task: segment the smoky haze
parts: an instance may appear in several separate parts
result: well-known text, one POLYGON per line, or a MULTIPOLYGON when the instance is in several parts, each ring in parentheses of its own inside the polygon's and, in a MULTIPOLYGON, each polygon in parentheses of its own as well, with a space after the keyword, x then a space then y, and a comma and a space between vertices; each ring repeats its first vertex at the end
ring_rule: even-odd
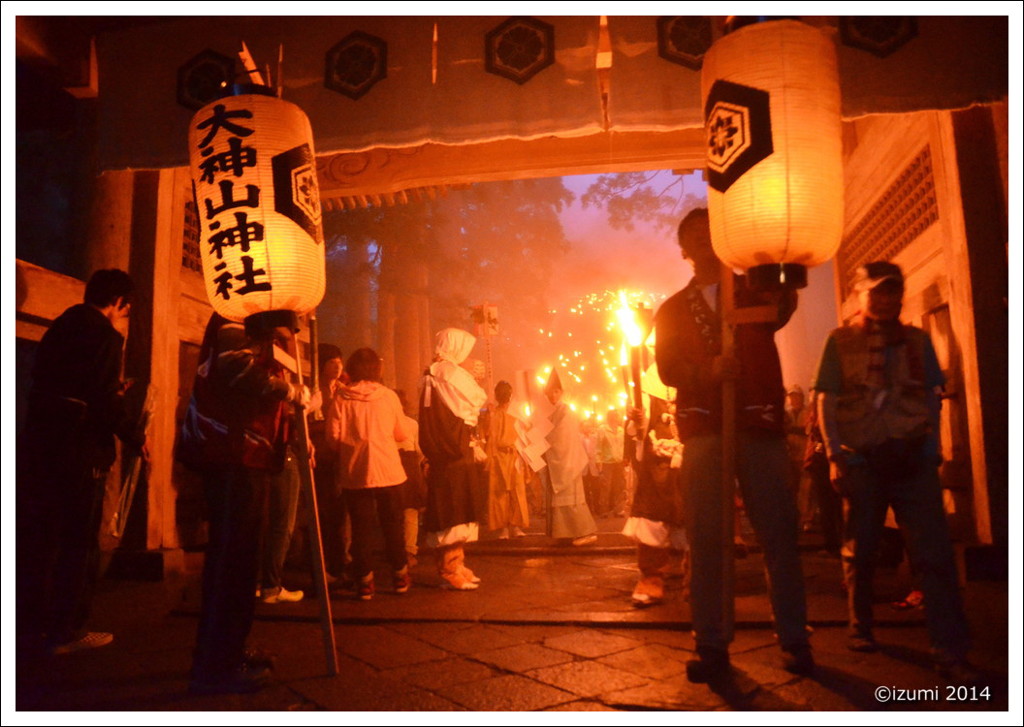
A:
MULTIPOLYGON (((338 344, 347 353, 364 345, 381 346, 379 325, 385 293, 425 287, 430 300, 429 332, 449 326, 475 331, 469 307, 486 303, 497 308, 500 331, 489 343, 494 380, 511 379, 518 369, 543 371, 556 364, 571 375, 562 379, 581 406, 597 409, 617 404, 623 390, 617 362, 623 336, 614 323, 619 291, 628 291, 632 301, 644 300, 652 308, 688 282, 693 272, 680 256, 674 227, 689 208, 706 205, 706 189, 698 173, 683 177, 664 172, 491 182, 449 191, 446 196, 397 206, 325 214, 325 232, 328 242, 328 290, 319 311, 321 340, 338 344)), ((811 274, 812 287, 802 292, 799 312, 778 337, 787 384, 798 383, 806 389, 824 337, 836 321, 830 271, 818 269, 811 274)), ((480 339, 471 356, 482 361, 488 359, 486 343, 480 339)))

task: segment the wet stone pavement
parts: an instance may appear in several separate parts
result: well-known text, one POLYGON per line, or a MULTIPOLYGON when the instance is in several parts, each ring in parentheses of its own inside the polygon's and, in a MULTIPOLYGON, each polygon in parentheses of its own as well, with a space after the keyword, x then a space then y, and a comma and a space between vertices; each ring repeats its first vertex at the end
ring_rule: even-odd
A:
MULTIPOLYGON (((967 582, 966 597, 976 645, 971 657, 983 676, 974 693, 951 691, 930 665, 922 610, 894 611, 887 603, 905 594, 902 575, 893 570, 880 571, 877 636, 882 650, 871 655, 846 650, 844 597, 840 587, 839 562, 805 543, 803 556, 817 670, 810 678, 786 673, 770 625, 761 557, 756 550, 737 562, 736 636, 731 651, 735 677, 730 685, 714 689, 688 682, 684 668, 694 649, 682 580, 670 578, 664 604, 635 609, 629 599, 636 577, 634 550, 617 532, 622 521, 604 521, 598 544, 583 548, 555 547, 538 532, 514 541, 483 541, 470 548, 466 561, 484 581, 477 592, 442 591, 429 555, 413 568, 414 586, 407 595, 392 594, 388 579, 378 576, 378 595, 365 603, 346 593, 331 599, 340 673, 327 677, 317 599, 309 597, 297 604, 259 604, 251 641, 278 655, 274 681, 267 689, 252 695, 189 696, 187 679, 198 611, 200 555, 191 555, 186 574, 157 583, 102 580, 91 627, 116 633, 113 645, 62 657, 18 658, 17 710, 341 710, 345 711, 696 710, 909 710, 1008 710, 1007 583, 967 582)), ((309 577, 301 569, 288 573, 287 586, 309 588, 309 577)))

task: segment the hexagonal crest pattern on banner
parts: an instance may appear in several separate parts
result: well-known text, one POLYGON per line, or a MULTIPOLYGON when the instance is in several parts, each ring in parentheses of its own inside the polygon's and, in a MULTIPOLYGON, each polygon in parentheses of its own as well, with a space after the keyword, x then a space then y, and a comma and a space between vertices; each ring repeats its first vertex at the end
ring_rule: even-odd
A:
POLYGON ((917 36, 918 32, 916 19, 911 17, 886 16, 882 17, 845 17, 840 19, 840 34, 844 45, 869 52, 876 56, 884 58, 900 48, 917 36))
POLYGON ((211 101, 221 96, 224 87, 234 82, 235 72, 235 60, 211 50, 207 49, 194 56, 178 68, 177 99, 178 103, 196 112, 211 101))
POLYGON ((387 42, 380 38, 360 31, 354 31, 326 52, 324 86, 353 99, 359 99, 364 95, 377 83, 387 77, 387 42))
POLYGON ((714 189, 723 193, 750 168, 773 153, 772 133, 770 111, 770 96, 767 91, 718 79, 712 86, 705 105, 705 126, 707 137, 707 183, 714 189))
POLYGON ((704 56, 712 44, 712 30, 710 17, 659 17, 657 21, 658 51, 661 58, 694 70, 701 70, 704 56))
POLYGON ((487 33, 485 37, 485 67, 487 72, 507 78, 521 85, 554 62, 554 29, 552 25, 529 17, 517 17, 508 19, 487 33))

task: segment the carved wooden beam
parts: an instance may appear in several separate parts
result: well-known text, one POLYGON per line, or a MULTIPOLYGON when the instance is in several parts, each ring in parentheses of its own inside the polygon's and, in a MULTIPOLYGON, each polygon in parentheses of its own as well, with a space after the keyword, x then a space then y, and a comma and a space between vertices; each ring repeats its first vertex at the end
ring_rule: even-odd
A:
POLYGON ((409 197, 418 198, 422 194, 432 198, 450 187, 486 181, 586 174, 667 169, 688 170, 703 168, 705 156, 704 131, 700 128, 663 132, 609 132, 574 138, 549 137, 528 141, 513 139, 457 146, 430 144, 405 148, 377 148, 361 152, 341 153, 319 157, 317 161, 321 197, 330 210, 354 204, 364 206, 379 196, 409 191, 409 197))

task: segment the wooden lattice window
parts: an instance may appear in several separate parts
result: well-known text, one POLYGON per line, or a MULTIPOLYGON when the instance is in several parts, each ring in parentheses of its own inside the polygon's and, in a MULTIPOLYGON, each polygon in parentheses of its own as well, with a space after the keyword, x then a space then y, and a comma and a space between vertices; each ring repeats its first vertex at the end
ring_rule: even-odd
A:
POLYGON ((939 219, 930 147, 925 146, 861 219, 845 236, 837 258, 843 289, 843 298, 849 295, 856 269, 865 263, 877 260, 891 260, 929 227, 939 219))
POLYGON ((201 274, 202 268, 200 246, 201 230, 197 207, 194 200, 189 199, 185 203, 183 233, 182 264, 183 268, 197 272, 201 274))

